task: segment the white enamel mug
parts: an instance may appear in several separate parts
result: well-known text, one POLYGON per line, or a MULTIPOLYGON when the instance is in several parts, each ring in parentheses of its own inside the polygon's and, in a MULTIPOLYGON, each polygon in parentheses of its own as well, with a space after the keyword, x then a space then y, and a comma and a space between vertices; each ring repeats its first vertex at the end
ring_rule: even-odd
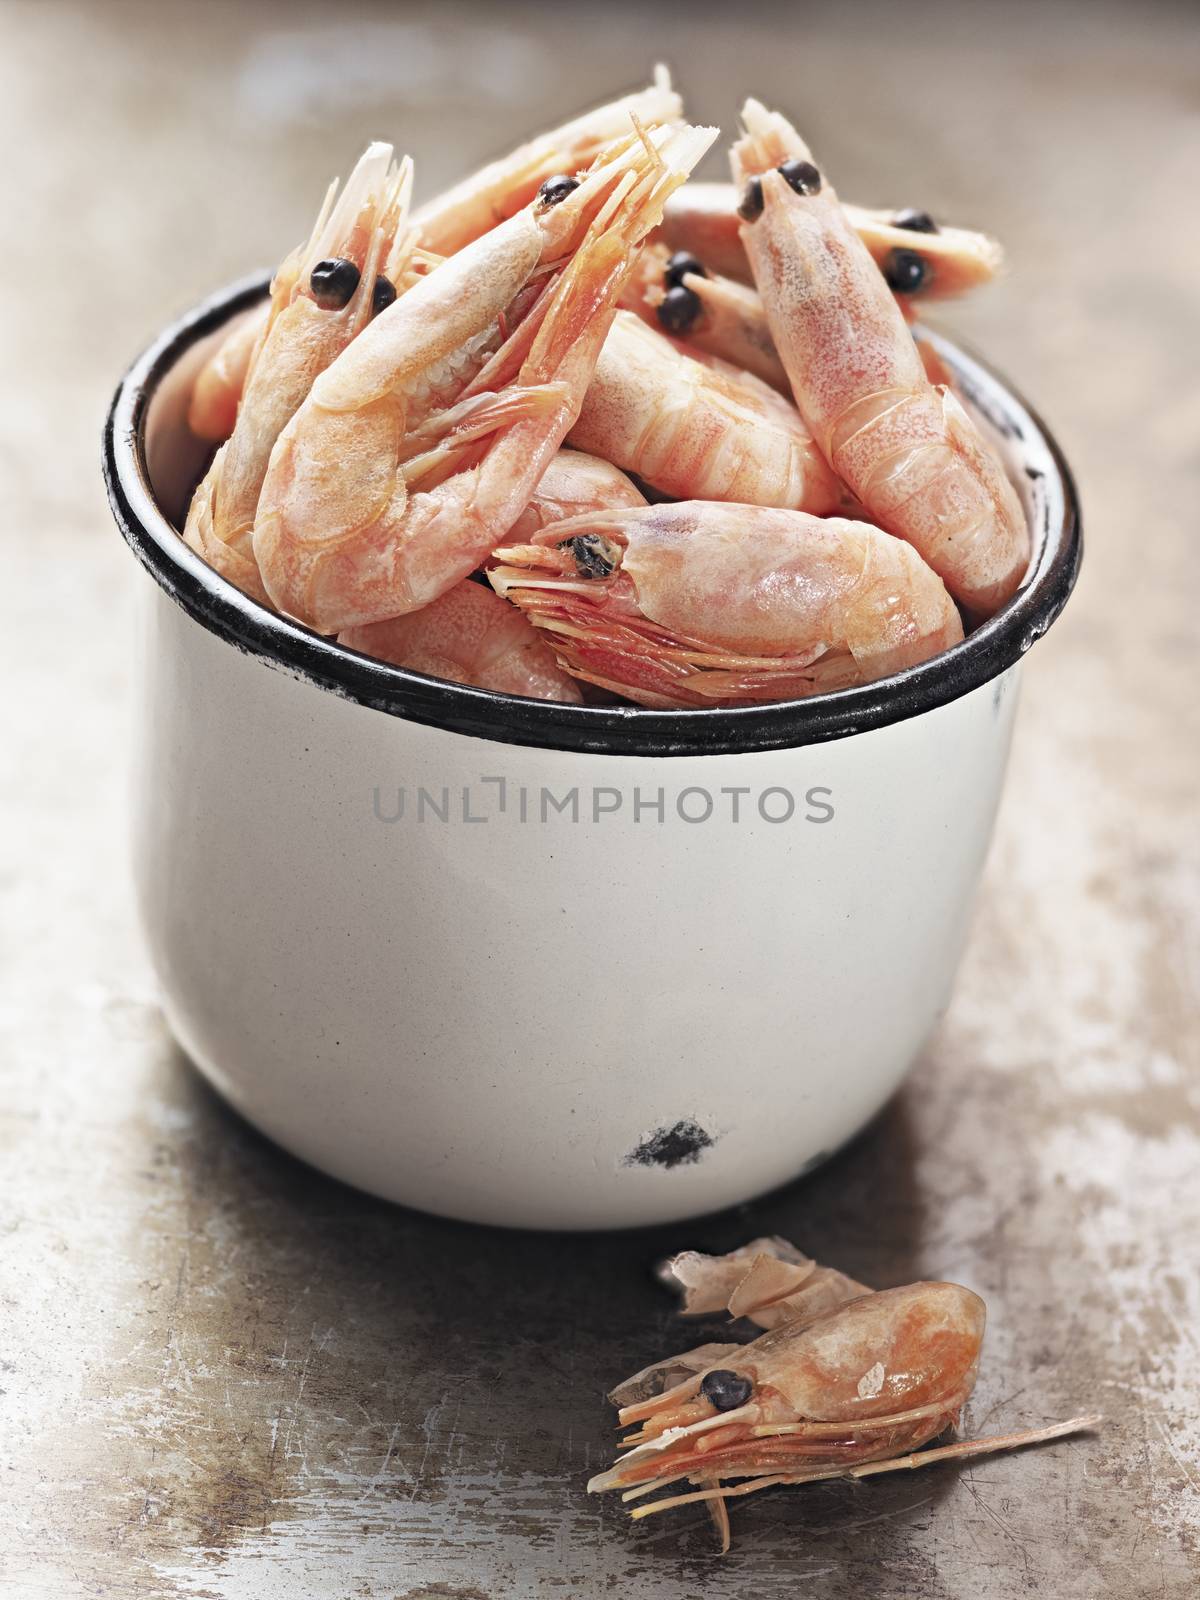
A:
POLYGON ((259 278, 223 293, 170 327, 119 385, 105 432, 105 471, 116 523, 148 572, 135 803, 134 860, 143 922, 171 1030, 203 1074, 259 1129, 320 1169, 390 1200, 470 1221, 540 1228, 600 1228, 675 1220, 738 1203, 803 1173, 852 1136, 890 1097, 947 1005, 1000 795, 1023 655, 1066 604, 1082 552, 1075 493, 1058 448, 1024 403, 980 364, 940 337, 933 340, 972 412, 999 442, 1030 517, 1036 549, 1026 585, 1002 612, 937 660, 861 689, 772 706, 673 712, 553 705, 447 684, 359 656, 259 607, 206 568, 176 533, 206 450, 185 428, 189 383, 227 325, 266 292, 259 278))

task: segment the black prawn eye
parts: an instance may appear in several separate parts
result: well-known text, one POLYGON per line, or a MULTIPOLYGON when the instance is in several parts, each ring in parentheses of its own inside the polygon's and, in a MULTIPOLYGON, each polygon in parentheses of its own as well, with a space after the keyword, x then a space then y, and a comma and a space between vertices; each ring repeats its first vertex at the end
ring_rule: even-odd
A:
POLYGON ((372 314, 377 314, 385 309, 393 303, 397 297, 397 291, 393 283, 384 276, 377 276, 372 291, 372 314))
POLYGON ((924 211, 912 208, 904 208, 897 212, 892 219, 892 226, 910 231, 932 234, 940 232, 937 224, 930 214, 924 211))
POLYGON ((550 177, 541 184, 538 191, 538 198, 546 205, 555 205, 559 203, 580 186, 580 180, 569 175, 561 174, 550 177))
POLYGON ((754 1386, 751 1378, 728 1369, 716 1369, 707 1373, 701 1382, 701 1392, 718 1412, 730 1411, 745 1404, 752 1395, 754 1386))
POLYGON ((689 288, 681 285, 669 289, 657 308, 657 317, 663 328, 672 334, 684 334, 691 328, 702 308, 699 296, 689 288))
POLYGON ((806 196, 816 195, 820 190, 823 183, 818 169, 809 161, 798 159, 790 159, 779 166, 777 170, 795 193, 806 196))
POLYGON ((764 202, 761 176, 753 176, 748 181, 737 209, 739 215, 744 221, 752 222, 760 216, 764 207, 764 202))
POLYGON ((687 250, 680 250, 671 255, 664 268, 664 280, 667 288, 682 287, 684 275, 690 274, 706 278, 707 273, 703 264, 697 256, 687 250))
POLYGON ((330 258, 319 262, 311 271, 310 286, 314 300, 323 309, 340 309, 348 303, 357 289, 360 279, 360 271, 353 261, 346 258, 330 258))
POLYGON ((930 276, 930 269, 927 260, 914 251, 898 248, 889 252, 883 263, 883 273, 890 288, 897 293, 914 293, 926 284, 930 276))
POLYGON ((570 550, 581 576, 588 578, 605 578, 614 571, 616 563, 615 554, 603 538, 596 533, 574 537, 561 542, 557 548, 570 550))

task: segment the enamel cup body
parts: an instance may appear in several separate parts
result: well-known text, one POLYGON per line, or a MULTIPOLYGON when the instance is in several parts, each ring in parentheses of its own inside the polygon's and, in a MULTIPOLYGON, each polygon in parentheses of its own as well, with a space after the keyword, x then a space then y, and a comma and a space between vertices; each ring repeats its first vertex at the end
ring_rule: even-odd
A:
POLYGON ((108 475, 117 521, 158 584, 146 583, 133 851, 141 912, 170 1027, 199 1069, 258 1128, 322 1170, 392 1200, 463 1219, 528 1227, 591 1228, 667 1221, 737 1203, 803 1172, 853 1135, 896 1088, 947 1005, 1001 791, 1023 652, 1063 606, 1079 560, 1070 481, 1050 439, 1015 397, 952 346, 939 345, 986 424, 1001 434, 1039 543, 1029 582, 1007 612, 938 662, 862 692, 747 712, 649 713, 544 706, 436 683, 355 657, 241 598, 187 551, 163 515, 178 518, 201 457, 182 420, 189 378, 229 316, 253 295, 245 289, 223 297, 171 330, 124 381, 109 424, 108 475))

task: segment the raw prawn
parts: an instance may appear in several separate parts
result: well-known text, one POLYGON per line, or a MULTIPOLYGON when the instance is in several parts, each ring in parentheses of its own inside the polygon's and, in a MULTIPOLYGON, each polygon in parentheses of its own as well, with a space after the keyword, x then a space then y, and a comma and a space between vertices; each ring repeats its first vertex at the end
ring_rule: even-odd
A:
POLYGON ((667 708, 785 699, 867 683, 915 664, 962 640, 961 621, 943 585, 912 547, 867 524, 785 510, 694 501, 582 516, 546 527, 531 543, 497 549, 489 581, 550 635, 561 665, 574 675, 646 706, 667 708))
MULTIPOLYGON (((694 1502, 709 1503, 727 1549, 730 1529, 723 1501, 775 1485, 915 1468, 943 1459, 984 1453, 1078 1431, 1101 1420, 1094 1415, 1019 1434, 957 1443, 914 1455, 914 1451, 955 1423, 976 1382, 986 1316, 983 1301, 968 1289, 948 1282, 921 1282, 898 1288, 862 1294, 814 1319, 785 1322, 745 1345, 712 1346, 707 1361, 694 1351, 674 1367, 660 1363, 665 1376, 684 1375, 669 1388, 620 1406, 619 1423, 635 1426, 614 1466, 589 1481, 590 1493, 618 1489, 629 1502, 684 1481, 698 1486, 633 1508, 635 1519, 694 1502), (748 1480, 730 1488, 727 1479, 748 1480)), ((628 1383, 613 1393, 619 1404, 628 1392, 628 1383)))
POLYGON ((961 603, 977 616, 989 616, 1016 591, 1028 564, 1031 539, 1020 503, 995 454, 952 393, 929 385, 907 325, 874 262, 803 142, 785 119, 751 99, 742 111, 747 134, 733 146, 734 168, 751 200, 741 231, 780 357, 788 373, 798 408, 828 462, 882 527, 913 544, 961 603))
POLYGON ((424 608, 404 616, 348 629, 339 635, 339 644, 398 666, 441 679, 503 693, 565 703, 580 703, 582 696, 576 683, 558 668, 553 651, 518 609, 498 597, 489 587, 466 578, 424 608))
MULTIPOLYGON (((979 232, 937 224, 927 213, 911 209, 874 210, 842 202, 843 212, 898 296, 938 300, 962 294, 993 279, 1003 266, 1003 253, 997 241, 979 232)), ((744 191, 733 183, 690 183, 669 202, 659 234, 671 250, 691 251, 712 271, 744 282, 752 279, 740 228, 744 191)))
POLYGON ((829 513, 850 502, 848 495, 815 446, 794 405, 751 374, 666 338, 629 311, 617 312, 571 434, 571 443, 606 458, 669 495, 829 513))
POLYGON ((684 128, 639 131, 603 156, 582 179, 553 180, 529 206, 436 267, 363 332, 320 377, 278 440, 260 498, 252 545, 269 595, 276 606, 325 633, 390 618, 427 605, 477 567, 520 515, 576 416, 637 248, 661 216, 662 204, 711 143, 715 130, 684 128))
POLYGON ((405 225, 411 182, 411 162, 393 163, 391 145, 375 143, 362 155, 336 204, 332 185, 307 243, 291 253, 273 280, 266 327, 259 338, 232 434, 217 453, 192 500, 184 537, 212 566, 254 598, 267 599, 252 549, 252 533, 260 492, 275 441, 320 374, 382 307, 394 300, 406 279, 411 240, 405 225))

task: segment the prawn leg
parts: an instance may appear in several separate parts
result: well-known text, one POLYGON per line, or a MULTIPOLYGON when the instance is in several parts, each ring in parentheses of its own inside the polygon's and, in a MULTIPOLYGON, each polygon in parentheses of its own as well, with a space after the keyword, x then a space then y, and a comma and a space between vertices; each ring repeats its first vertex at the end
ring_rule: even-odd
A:
MULTIPOLYGON (((1062 1422, 1002 1435, 962 1441, 882 1461, 865 1463, 849 1468, 800 1474, 778 1473, 767 1475, 730 1487, 719 1484, 691 1493, 677 1495, 635 1508, 630 1512, 631 1519, 636 1520, 686 1504, 741 1497, 770 1487, 846 1479, 861 1479, 897 1471, 915 1470, 949 1460, 965 1459, 1027 1447, 1093 1430, 1103 1422, 1103 1415, 1094 1413, 1077 1416, 1062 1422)), ((625 1493, 621 1498, 627 1501, 679 1481, 689 1475, 679 1474, 625 1493)))

